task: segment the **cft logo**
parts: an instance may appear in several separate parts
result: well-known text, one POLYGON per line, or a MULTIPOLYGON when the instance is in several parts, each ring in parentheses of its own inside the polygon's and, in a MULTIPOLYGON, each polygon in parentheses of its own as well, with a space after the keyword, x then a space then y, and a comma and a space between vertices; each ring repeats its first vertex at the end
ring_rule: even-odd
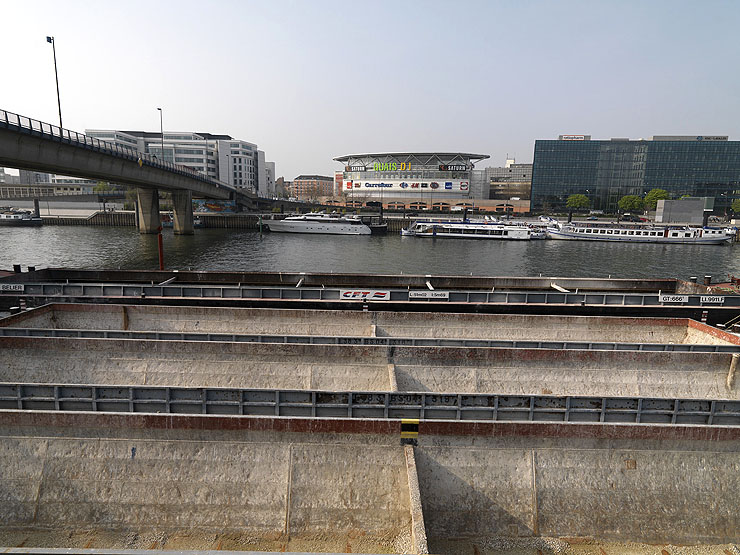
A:
POLYGON ((377 290, 365 289, 363 290, 340 290, 340 298, 343 300, 358 300, 381 301, 390 299, 390 290, 377 290))

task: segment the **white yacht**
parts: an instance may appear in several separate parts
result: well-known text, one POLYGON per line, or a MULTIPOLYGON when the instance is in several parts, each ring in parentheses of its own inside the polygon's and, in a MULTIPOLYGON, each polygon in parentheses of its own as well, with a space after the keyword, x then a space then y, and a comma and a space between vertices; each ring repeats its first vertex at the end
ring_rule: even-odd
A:
POLYGON ((737 232, 736 228, 695 227, 672 225, 658 226, 654 225, 603 223, 569 223, 563 224, 554 219, 547 228, 547 234, 549 239, 645 243, 704 244, 716 244, 731 243, 737 232))
POLYGON ((409 228, 401 230, 401 236, 480 239, 497 240, 528 240, 532 239, 533 230, 529 226, 505 223, 501 222, 494 218, 486 218, 482 220, 416 220, 409 228))
POLYGON ((361 221, 359 217, 353 216, 343 216, 338 214, 310 213, 296 216, 290 216, 280 220, 269 220, 265 222, 269 230, 273 232, 300 233, 349 235, 371 235, 371 228, 361 221))

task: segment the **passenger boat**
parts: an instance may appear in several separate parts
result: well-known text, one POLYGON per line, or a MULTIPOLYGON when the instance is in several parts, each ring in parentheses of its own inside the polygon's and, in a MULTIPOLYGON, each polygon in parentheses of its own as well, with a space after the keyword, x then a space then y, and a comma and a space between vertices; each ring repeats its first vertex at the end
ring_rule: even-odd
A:
POLYGON ((476 239, 523 240, 533 239, 532 234, 537 232, 528 226, 500 222, 494 218, 490 219, 482 220, 418 220, 406 229, 401 230, 401 236, 455 238, 476 239))
POLYGON ((732 242, 737 231, 734 227, 727 229, 712 227, 705 227, 644 225, 605 223, 571 223, 563 224, 554 219, 547 228, 547 238, 561 240, 573 240, 645 243, 702 244, 722 244, 732 242))
POLYGON ((334 213, 330 214, 320 213, 310 213, 296 216, 290 216, 280 220, 269 220, 265 222, 269 230, 273 232, 351 235, 371 235, 371 228, 355 216, 344 216, 334 213))
POLYGON ((42 218, 29 211, 22 211, 6 209, 0 211, 0 226, 41 226, 43 222, 42 218))

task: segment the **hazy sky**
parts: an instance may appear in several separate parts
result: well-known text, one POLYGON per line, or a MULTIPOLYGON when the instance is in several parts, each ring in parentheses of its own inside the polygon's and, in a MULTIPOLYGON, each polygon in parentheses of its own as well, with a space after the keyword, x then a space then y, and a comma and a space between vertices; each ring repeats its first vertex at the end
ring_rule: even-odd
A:
POLYGON ((625 137, 636 138, 662 134, 725 134, 740 141, 740 1, 623 1, 338 1, 69 1, 0 0, 0 108, 50 122, 58 122, 52 51, 45 35, 55 35, 64 126, 79 131, 92 127, 159 131, 158 105, 164 108, 164 131, 209 131, 255 142, 276 165, 277 175, 291 179, 301 173, 330 173, 342 167, 331 159, 349 153, 395 151, 464 151, 491 155, 483 165, 503 165, 507 153, 519 162, 532 162, 534 139, 554 138, 563 133, 591 134, 595 138, 625 137))

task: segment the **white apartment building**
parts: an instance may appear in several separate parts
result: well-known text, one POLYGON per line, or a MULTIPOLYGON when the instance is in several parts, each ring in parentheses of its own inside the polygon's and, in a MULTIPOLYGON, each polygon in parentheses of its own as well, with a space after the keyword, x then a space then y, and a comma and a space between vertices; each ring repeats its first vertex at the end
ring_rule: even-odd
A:
MULTIPOLYGON (((102 130, 85 130, 86 135, 124 146, 128 146, 170 162, 186 166, 233 186, 247 189, 263 197, 272 196, 269 191, 270 187, 266 169, 264 152, 259 150, 256 144, 236 139, 228 135, 220 135, 203 132, 165 132, 164 137, 159 133, 137 131, 102 130)), ((272 163, 272 188, 274 192, 274 163, 272 163)))

